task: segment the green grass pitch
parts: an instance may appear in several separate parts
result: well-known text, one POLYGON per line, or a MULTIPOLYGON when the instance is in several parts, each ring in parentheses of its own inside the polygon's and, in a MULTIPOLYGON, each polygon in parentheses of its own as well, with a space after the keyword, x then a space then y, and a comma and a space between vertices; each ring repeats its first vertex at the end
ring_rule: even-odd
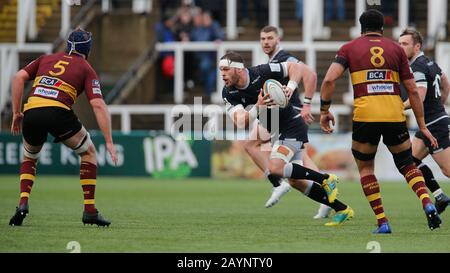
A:
MULTIPOLYGON (((82 252, 181 252, 189 253, 206 252, 220 253, 227 252, 369 252, 366 245, 371 241, 379 242, 381 252, 450 252, 450 207, 442 216, 443 224, 440 229, 433 231, 428 230, 425 216, 417 198, 405 183, 382 183, 381 188, 385 211, 391 223, 393 235, 372 235, 371 231, 375 228, 375 218, 363 194, 359 183, 343 181, 339 184, 340 194, 339 198, 355 210, 355 217, 340 227, 324 227, 325 220, 312 220, 318 205, 294 190, 289 193, 273 208, 267 209, 263 206, 270 194, 270 184, 264 181, 232 180, 225 181, 196 179, 180 180, 156 180, 148 178, 102 177, 97 180, 96 204, 101 213, 113 222, 109 228, 99 228, 95 226, 83 226, 81 221, 82 209, 82 189, 76 176, 38 176, 31 195, 30 212, 22 227, 9 227, 8 222, 17 204, 19 192, 18 176, 3 176, 0 180, 0 252, 70 252, 65 248, 70 241, 78 241, 82 252)), ((442 183, 445 191, 450 192, 449 183, 442 183)))

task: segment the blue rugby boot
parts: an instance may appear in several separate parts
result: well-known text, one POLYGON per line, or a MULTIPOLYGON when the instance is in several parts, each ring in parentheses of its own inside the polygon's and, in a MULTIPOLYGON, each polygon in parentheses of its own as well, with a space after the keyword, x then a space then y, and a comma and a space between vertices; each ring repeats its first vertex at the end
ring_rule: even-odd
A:
POLYGON ((433 230, 440 227, 440 225, 442 222, 435 206, 431 203, 430 203, 426 205, 424 209, 427 219, 430 230, 433 230))
POLYGON ((392 233, 392 231, 388 222, 384 222, 386 223, 381 224, 377 229, 373 231, 373 234, 388 234, 392 233))

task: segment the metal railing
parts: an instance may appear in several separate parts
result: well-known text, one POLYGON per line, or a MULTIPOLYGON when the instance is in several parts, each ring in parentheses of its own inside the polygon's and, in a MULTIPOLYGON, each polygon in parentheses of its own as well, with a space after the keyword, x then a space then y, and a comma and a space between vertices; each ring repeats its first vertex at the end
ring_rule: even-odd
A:
POLYGON ((127 71, 126 73, 122 75, 120 79, 116 82, 111 91, 106 94, 105 98, 105 102, 108 104, 112 103, 118 97, 128 84, 132 80, 140 80, 134 78, 138 76, 139 71, 146 62, 149 61, 153 63, 156 59, 155 44, 153 41, 150 46, 144 51, 127 71))
MULTIPOLYGON (((266 56, 262 50, 259 42, 226 42, 182 42, 160 43, 156 43, 156 50, 160 52, 166 51, 173 51, 175 56, 174 90, 174 103, 183 103, 184 97, 184 77, 183 73, 184 61, 184 53, 188 51, 217 51, 217 60, 226 53, 227 50, 252 51, 252 65, 266 63, 268 60, 266 56)), ((316 66, 317 52, 336 52, 345 42, 311 42, 307 43, 300 41, 290 41, 288 42, 283 42, 282 47, 289 51, 302 51, 306 52, 306 58, 305 63, 315 70, 316 66)), ((212 96, 212 101, 215 103, 219 103, 222 101, 220 92, 223 88, 223 84, 220 78, 220 74, 217 72, 217 90, 212 96)))
MULTIPOLYGON (((108 108, 111 115, 120 115, 121 132, 125 133, 129 133, 133 130, 131 122, 131 115, 164 115, 164 131, 168 133, 173 133, 173 127, 176 122, 176 118, 181 119, 180 114, 185 115, 201 115, 208 118, 206 123, 211 127, 215 127, 219 128, 220 121, 223 120, 218 116, 226 114, 225 106, 222 104, 204 104, 184 105, 162 104, 157 105, 109 105, 108 108)), ((335 104, 331 106, 330 110, 335 117, 335 124, 334 128, 336 133, 343 132, 342 125, 341 116, 348 116, 352 115, 353 106, 345 104, 335 104)), ((408 127, 411 131, 418 127, 412 110, 409 110, 404 113, 407 115, 408 127)), ((318 104, 312 104, 312 114, 316 115, 320 115, 320 108, 318 104)), ((158 129, 149 125, 148 130, 154 130, 158 129)), ((450 107, 446 105, 445 107, 447 112, 449 112, 450 107)))
MULTIPOLYGON (((11 80, 14 74, 18 71, 19 67, 19 53, 25 52, 50 53, 52 50, 52 44, 19 44, 19 45, 11 43, 0 43, 0 113, 2 112, 7 103, 10 99, 10 88, 11 80)), ((1 116, 0 114, 0 129, 1 127, 1 116)))

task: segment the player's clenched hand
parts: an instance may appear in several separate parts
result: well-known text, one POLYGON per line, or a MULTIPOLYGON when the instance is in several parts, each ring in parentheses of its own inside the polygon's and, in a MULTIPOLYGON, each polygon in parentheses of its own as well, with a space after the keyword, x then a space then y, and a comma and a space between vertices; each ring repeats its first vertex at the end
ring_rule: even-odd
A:
POLYGON ((258 100, 256 104, 258 106, 266 105, 268 106, 273 105, 275 104, 270 96, 270 94, 263 95, 263 93, 262 88, 258 97, 258 100))
POLYGON ((438 147, 438 143, 436 139, 431 133, 428 129, 428 128, 424 127, 426 128, 421 128, 420 130, 423 135, 429 140, 433 148, 437 148, 438 147))
POLYGON ((289 101, 292 95, 294 90, 293 90, 286 86, 282 86, 282 88, 285 94, 288 99, 289 101))
POLYGON ((328 111, 326 112, 321 112, 320 117, 320 121, 321 129, 326 133, 332 133, 334 129, 330 126, 330 121, 333 126, 335 125, 335 119, 332 113, 328 111))
POLYGON ((13 118, 11 128, 11 133, 14 135, 19 135, 21 132, 23 116, 23 113, 21 112, 13 115, 13 118))
POLYGON ((312 123, 314 120, 314 118, 311 112, 311 105, 309 104, 304 104, 302 109, 301 111, 301 115, 304 120, 308 125, 312 123))
POLYGON ((113 143, 106 143, 107 149, 110 154, 110 155, 115 166, 117 165, 118 158, 117 157, 116 151, 113 143))

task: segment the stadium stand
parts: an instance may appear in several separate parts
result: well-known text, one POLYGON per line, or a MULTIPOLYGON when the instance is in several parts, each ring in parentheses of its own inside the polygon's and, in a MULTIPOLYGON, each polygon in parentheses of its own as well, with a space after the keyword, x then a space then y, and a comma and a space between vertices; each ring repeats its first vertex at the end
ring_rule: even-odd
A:
MULTIPOLYGON (((96 38, 90 62, 98 70, 103 86, 103 92, 108 103, 130 108, 133 104, 144 105, 151 104, 156 109, 180 103, 192 104, 194 96, 203 96, 203 103, 221 103, 219 96, 206 97, 202 85, 196 82, 169 80, 164 83, 161 67, 160 50, 166 44, 158 44, 155 35, 155 26, 162 18, 160 1, 150 1, 151 7, 137 12, 135 3, 131 0, 116 1, 106 0, 81 0, 81 6, 70 6, 70 28, 80 25, 90 30, 96 38)), ((263 6, 269 7, 275 1, 279 5, 278 18, 275 18, 283 32, 283 43, 292 42, 299 44, 299 49, 289 47, 287 50, 310 65, 313 60, 320 84, 337 49, 317 50, 319 41, 326 46, 333 42, 343 42, 351 39, 351 29, 356 25, 355 18, 362 0, 346 1, 346 17, 344 21, 330 21, 323 23, 325 28, 330 30, 329 37, 314 38, 314 49, 313 58, 300 43, 306 39, 304 26, 295 17, 295 1, 287 0, 268 0, 263 6)), ((61 50, 64 46, 62 1, 50 0, 36 0, 36 19, 37 33, 36 37, 26 38, 26 45, 50 44, 53 51, 61 50)), ((218 49, 218 56, 223 50, 232 48, 242 54, 247 64, 255 64, 264 61, 263 54, 255 49, 258 45, 259 35, 259 26, 255 16, 257 8, 249 1, 250 20, 237 20, 236 25, 237 38, 228 39, 220 46, 210 47, 214 50, 218 49), (252 47, 233 46, 242 42, 255 43, 252 47)), ((434 55, 436 41, 442 41, 435 34, 428 34, 430 27, 429 7, 433 7, 433 3, 446 1, 436 1, 416 0, 409 4, 409 21, 428 38, 430 48, 425 52, 429 55, 434 55)), ((0 47, 19 40, 17 28, 18 0, 0 0, 0 47)), ((130 115, 131 129, 164 129, 167 123, 164 111, 158 114, 142 114, 130 115)), ((337 90, 341 95, 336 97, 336 103, 346 108, 351 100, 347 76, 345 80, 339 81, 337 90)), ((406 1, 398 0, 393 4, 392 19, 387 25, 385 31, 387 37, 392 37, 395 27, 400 24, 399 7, 406 1)), ((33 50, 29 51, 22 50, 18 55, 17 68, 22 67, 31 60, 46 51, 33 50)), ((184 67, 177 68, 177 62, 175 57, 175 78, 188 72, 198 75, 198 68, 186 58, 184 67)), ((2 123, 0 128, 5 129, 10 119, 8 101, 0 99, 2 123)), ((343 110, 339 115, 341 122, 340 131, 349 131, 350 110, 343 110)), ((227 9, 222 9, 219 18, 224 31, 228 34, 230 29, 227 9)), ((7 98, 8 89, 7 74, 2 77, 0 98, 7 98)), ((80 117, 88 128, 95 128, 95 121, 88 118, 92 113, 80 113, 80 117)), ((113 129, 121 129, 125 118, 118 115, 113 115, 113 129)), ((227 7, 230 2, 235 2, 236 14, 242 14, 241 6, 233 0, 227 0, 227 7)), ((172 8, 172 15, 180 5, 181 1, 174 1, 172 8)), ((263 16, 268 24, 271 20, 271 12, 268 8, 268 15, 263 16)), ((434 29, 450 31, 450 24, 434 29)), ((182 47, 197 47, 201 44, 185 43, 182 47)), ((400 10, 400 17, 407 14, 405 10, 400 10)), ((303 1, 315 4, 322 1, 303 1)), ((445 11, 448 17, 450 4, 445 11)), ((440 46, 444 55, 446 47, 440 46)), ((219 80, 218 89, 222 85, 219 80)), ((81 105, 87 101, 81 100, 81 105)), ((448 41, 447 34, 444 40, 448 41)), ((185 75, 186 80, 191 79, 185 75)))

